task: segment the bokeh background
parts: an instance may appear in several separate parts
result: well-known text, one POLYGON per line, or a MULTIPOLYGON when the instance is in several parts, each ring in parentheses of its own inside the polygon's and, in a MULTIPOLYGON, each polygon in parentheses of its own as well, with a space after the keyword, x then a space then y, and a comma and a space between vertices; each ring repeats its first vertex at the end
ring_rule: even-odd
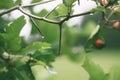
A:
MULTIPOLYGON (((83 46, 86 42, 86 41, 98 23, 98 21, 101 16, 97 13, 96 14, 92 14, 85 16, 81 16, 76 18, 70 19, 65 25, 64 23, 62 38, 62 52, 61 56, 57 57, 57 59, 52 63, 54 68, 54 70, 48 71, 43 67, 39 65, 37 66, 33 66, 32 68, 34 76, 35 74, 36 80, 88 80, 89 78, 89 76, 87 72, 81 67, 84 57, 84 55, 88 55, 93 62, 100 65, 105 72, 105 73, 109 72, 112 67, 115 66, 120 65, 119 60, 120 62, 120 31, 117 31, 113 29, 108 29, 104 32, 106 32, 106 45, 104 49, 98 50, 93 50, 93 51, 89 53, 85 53, 83 46), (52 74, 55 73, 57 74, 52 74)), ((45 36, 45 40, 50 43, 52 43, 54 48, 56 49, 58 46, 58 39, 59 33, 58 27, 55 26, 57 25, 47 24, 50 26, 46 26, 45 27, 46 23, 38 21, 36 21, 40 26, 41 31, 43 31, 43 33, 45 36)), ((77 1, 73 9, 74 10, 74 14, 82 13, 90 10, 93 8, 97 7, 96 6, 95 2, 91 0, 80 0, 80 5, 77 5, 77 1)), ((43 5, 39 5, 34 7, 34 12, 36 12, 36 14, 42 14, 47 11, 49 11, 59 4, 62 3, 62 0, 56 0, 56 1, 43 5), (46 9, 46 11, 44 10, 42 9, 46 9)), ((30 41, 31 38, 31 40, 35 37, 30 38, 29 36, 31 32, 32 26, 34 26, 29 23, 29 18, 26 16, 27 23, 22 30, 20 34, 20 36, 24 36, 26 40, 30 41)), ((8 18, 10 19, 15 19, 19 17, 20 15, 24 15, 22 13, 17 10, 11 12, 12 16, 8 18)), ((28 0, 23 0, 22 4, 28 4, 32 1, 28 0)), ((3 17, 8 17, 8 15, 4 15, 3 17)), ((113 25, 108 25, 111 26, 113 25)), ((44 1, 46 0, 42 0, 44 1)))

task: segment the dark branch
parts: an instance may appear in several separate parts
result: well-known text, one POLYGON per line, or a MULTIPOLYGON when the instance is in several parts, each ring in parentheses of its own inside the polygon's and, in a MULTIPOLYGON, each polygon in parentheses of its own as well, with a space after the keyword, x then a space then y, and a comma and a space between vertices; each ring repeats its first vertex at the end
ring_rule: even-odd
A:
POLYGON ((93 13, 94 12, 89 11, 87 12, 78 14, 72 15, 71 14, 70 18, 81 16, 93 13))

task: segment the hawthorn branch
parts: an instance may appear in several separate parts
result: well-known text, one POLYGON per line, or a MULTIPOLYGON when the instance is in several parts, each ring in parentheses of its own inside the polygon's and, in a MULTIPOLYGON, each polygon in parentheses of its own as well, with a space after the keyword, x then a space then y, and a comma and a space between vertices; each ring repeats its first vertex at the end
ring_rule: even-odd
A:
POLYGON ((44 21, 50 23, 55 24, 59 24, 59 21, 56 21, 48 19, 44 17, 40 17, 27 12, 26 12, 20 5, 19 10, 26 15, 36 19, 44 21))
MULTIPOLYGON (((39 2, 33 3, 26 5, 22 5, 23 8, 30 7, 43 4, 48 3, 56 0, 48 0, 50 1, 39 2)), ((19 9, 20 5, 15 5, 17 6, 14 6, 1 12, 0 11, 0 16, 1 16, 12 11, 19 9)))
POLYGON ((0 16, 1 16, 10 12, 15 10, 19 8, 19 5, 15 6, 6 10, 5 10, 1 12, 0 11, 0 16))
POLYGON ((89 11, 87 12, 81 13, 79 14, 71 15, 70 18, 81 16, 93 13, 94 12, 89 11))
POLYGON ((48 3, 56 0, 47 0, 49 1, 39 2, 38 2, 26 5, 23 5, 24 8, 29 7, 30 7, 43 4, 48 3))

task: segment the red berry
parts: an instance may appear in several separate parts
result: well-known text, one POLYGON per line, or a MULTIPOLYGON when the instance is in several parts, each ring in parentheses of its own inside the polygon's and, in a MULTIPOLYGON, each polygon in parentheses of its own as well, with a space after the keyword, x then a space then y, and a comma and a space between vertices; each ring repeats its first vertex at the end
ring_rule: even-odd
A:
POLYGON ((108 5, 108 1, 106 0, 101 0, 101 4, 106 7, 108 5))
POLYGON ((99 39, 97 39, 95 43, 96 47, 102 47, 104 44, 103 40, 99 39))
POLYGON ((119 29, 120 27, 120 21, 116 21, 113 25, 114 30, 115 29, 119 29))

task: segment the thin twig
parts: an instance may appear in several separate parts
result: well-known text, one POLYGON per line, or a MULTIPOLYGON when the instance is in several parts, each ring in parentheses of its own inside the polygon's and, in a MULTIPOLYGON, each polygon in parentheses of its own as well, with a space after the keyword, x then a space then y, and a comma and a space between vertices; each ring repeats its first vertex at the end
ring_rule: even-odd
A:
POLYGON ((31 22, 33 23, 35 27, 38 31, 40 33, 42 40, 44 36, 39 28, 37 23, 36 23, 32 17, 30 17, 31 22))
POLYGON ((19 9, 21 12, 33 18, 40 20, 42 20, 49 23, 55 24, 59 24, 59 21, 56 21, 48 19, 44 17, 40 17, 27 12, 20 6, 19 9))
POLYGON ((66 15, 61 15, 57 16, 54 16, 55 18, 66 17, 68 16, 66 15))
POLYGON ((71 14, 70 18, 81 16, 93 13, 94 12, 89 11, 87 12, 78 14, 72 15, 71 14))
POLYGON ((59 6, 57 5, 56 7, 47 14, 46 14, 45 18, 46 18, 59 6))

